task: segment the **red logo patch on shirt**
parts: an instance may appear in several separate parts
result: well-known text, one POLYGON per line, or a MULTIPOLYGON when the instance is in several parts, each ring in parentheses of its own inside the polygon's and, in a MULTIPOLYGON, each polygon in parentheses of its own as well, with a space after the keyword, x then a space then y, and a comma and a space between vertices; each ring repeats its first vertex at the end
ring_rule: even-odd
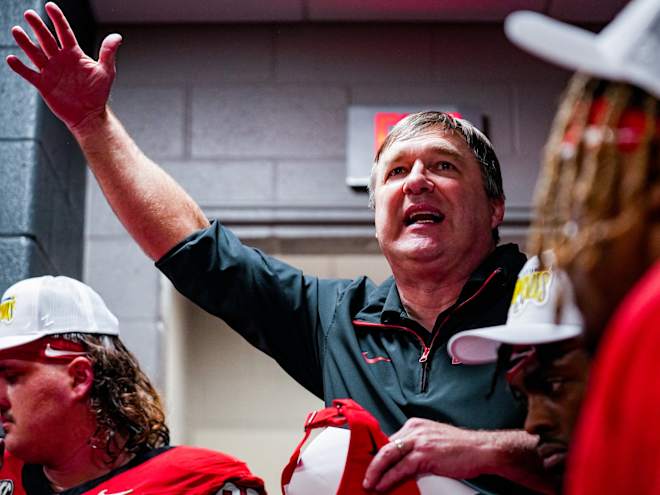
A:
POLYGON ((375 364, 379 362, 391 362, 391 359, 386 357, 381 356, 377 356, 372 358, 368 357, 369 352, 366 351, 361 353, 364 359, 367 364, 375 364))

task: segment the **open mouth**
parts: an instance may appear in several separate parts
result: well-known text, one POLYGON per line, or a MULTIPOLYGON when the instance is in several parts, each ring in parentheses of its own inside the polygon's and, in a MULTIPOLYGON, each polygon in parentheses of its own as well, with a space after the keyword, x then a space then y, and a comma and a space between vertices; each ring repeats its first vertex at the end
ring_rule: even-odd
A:
POLYGON ((404 219, 404 225, 409 226, 415 224, 436 224, 441 222, 445 219, 444 215, 434 208, 420 207, 415 207, 415 206, 408 209, 404 219))

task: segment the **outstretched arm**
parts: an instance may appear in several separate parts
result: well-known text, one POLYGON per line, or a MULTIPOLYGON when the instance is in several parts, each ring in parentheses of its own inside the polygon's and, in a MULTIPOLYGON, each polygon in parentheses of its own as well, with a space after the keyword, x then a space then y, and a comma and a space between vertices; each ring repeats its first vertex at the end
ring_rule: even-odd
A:
POLYGON ((554 493, 550 483, 546 481, 540 461, 534 449, 537 442, 537 438, 521 430, 487 431, 476 431, 463 429, 426 419, 413 418, 408 420, 400 430, 390 437, 391 441, 379 451, 367 470, 364 482, 365 488, 380 491, 386 490, 403 480, 423 474, 432 474, 458 479, 469 479, 485 474, 497 475, 544 493, 554 493))
POLYGON ((7 62, 12 69, 36 88, 54 114, 64 122, 77 140, 110 205, 131 235, 152 259, 157 260, 177 243, 195 231, 210 224, 197 204, 169 175, 143 154, 108 107, 107 102, 115 75, 115 56, 122 39, 117 33, 107 36, 102 43, 98 61, 93 60, 82 51, 64 15, 56 4, 50 2, 44 7, 53 24, 57 35, 57 40, 36 12, 29 10, 25 13, 25 18, 34 33, 37 43, 33 42, 25 31, 16 25, 11 31, 18 45, 35 66, 36 71, 29 68, 13 55, 7 56, 7 62))

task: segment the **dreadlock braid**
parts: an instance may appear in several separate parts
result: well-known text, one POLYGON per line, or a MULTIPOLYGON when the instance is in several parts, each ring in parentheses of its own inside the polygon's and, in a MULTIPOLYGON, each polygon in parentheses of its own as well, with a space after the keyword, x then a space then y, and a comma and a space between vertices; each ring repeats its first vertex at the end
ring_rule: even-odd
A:
POLYGON ((604 247, 608 242, 620 237, 648 219, 651 192, 657 184, 660 161, 657 133, 658 108, 656 99, 631 85, 588 78, 578 74, 571 81, 556 116, 545 150, 544 163, 535 195, 535 217, 529 239, 529 251, 537 255, 548 249, 555 249, 559 266, 568 266, 580 255, 580 262, 590 267, 602 261, 604 247), (623 115, 633 109, 643 114, 643 130, 639 136, 621 135, 631 129, 619 129, 623 115), (636 141, 627 149, 621 142, 632 139, 636 141))
MULTIPOLYGON (((600 219, 609 218, 617 208, 616 188, 620 178, 620 159, 615 131, 619 119, 628 102, 629 94, 628 88, 621 85, 615 85, 606 89, 602 97, 606 104, 602 116, 592 125, 587 125, 582 135, 580 144, 581 158, 576 165, 576 177, 573 186, 567 185, 569 196, 567 201, 570 205, 570 216, 565 216, 560 220, 567 222, 574 218, 582 220, 582 224, 588 223, 576 237, 583 243, 592 244, 602 233, 603 225, 599 224, 600 219)), ((569 261, 573 253, 567 242, 562 242, 563 246, 559 251, 560 261, 569 261), (564 255, 569 258, 564 260, 564 255)), ((596 251, 591 250, 586 252, 584 262, 591 266, 597 261, 596 251)))
POLYGON ((558 193, 558 184, 561 171, 561 154, 555 151, 561 149, 564 134, 575 111, 576 105, 584 90, 587 78, 578 74, 570 82, 553 124, 549 139, 545 149, 545 168, 539 179, 536 188, 534 209, 536 221, 529 241, 530 252, 539 254, 543 251, 544 237, 555 232, 552 228, 548 231, 546 226, 555 225, 557 220, 556 211, 548 198, 556 197, 558 193))

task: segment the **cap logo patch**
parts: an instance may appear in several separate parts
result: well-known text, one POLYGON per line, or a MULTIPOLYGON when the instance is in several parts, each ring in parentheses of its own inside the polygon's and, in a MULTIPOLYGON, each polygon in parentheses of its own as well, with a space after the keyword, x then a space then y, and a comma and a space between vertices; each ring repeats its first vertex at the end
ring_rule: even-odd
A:
POLYGON ((11 296, 7 296, 9 297, 4 298, 0 304, 0 320, 6 323, 10 323, 13 319, 15 306, 15 297, 11 296))
POLYGON ((549 270, 535 271, 526 275, 519 277, 516 284, 511 304, 510 311, 513 314, 521 312, 529 301, 537 305, 542 305, 548 300, 550 284, 552 280, 552 272, 549 270))

